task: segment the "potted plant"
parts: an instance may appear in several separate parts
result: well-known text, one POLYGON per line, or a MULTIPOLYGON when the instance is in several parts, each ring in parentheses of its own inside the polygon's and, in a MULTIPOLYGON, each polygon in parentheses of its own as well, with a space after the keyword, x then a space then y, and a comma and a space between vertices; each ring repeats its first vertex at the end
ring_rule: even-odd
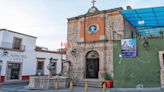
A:
POLYGON ((113 87, 113 82, 111 76, 109 74, 105 73, 104 78, 106 83, 106 87, 111 88, 113 87))

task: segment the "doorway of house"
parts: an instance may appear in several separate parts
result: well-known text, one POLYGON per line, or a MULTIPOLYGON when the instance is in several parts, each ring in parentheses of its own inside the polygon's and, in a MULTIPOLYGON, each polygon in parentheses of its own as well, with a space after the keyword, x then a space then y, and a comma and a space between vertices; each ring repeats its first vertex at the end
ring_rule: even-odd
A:
POLYGON ((20 75, 21 63, 8 63, 7 68, 7 80, 19 80, 20 79, 20 75))

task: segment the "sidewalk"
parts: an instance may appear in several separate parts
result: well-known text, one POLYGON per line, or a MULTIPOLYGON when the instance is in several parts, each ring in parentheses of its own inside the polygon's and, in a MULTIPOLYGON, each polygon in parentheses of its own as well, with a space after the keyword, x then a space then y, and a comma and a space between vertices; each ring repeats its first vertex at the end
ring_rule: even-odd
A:
MULTIPOLYGON (((26 89, 26 87, 28 84, 29 83, 24 81, 24 82, 19 81, 21 82, 4 83, 2 84, 1 82, 0 87, 0 92, 70 92, 69 88, 62 89, 56 90, 30 90, 26 89)), ((109 88, 105 91, 108 92, 164 92, 164 88, 109 88)), ((78 86, 74 86, 73 91, 71 92, 85 92, 85 88, 83 87, 78 86)), ((88 92, 103 92, 102 89, 103 88, 97 88, 89 87, 88 90, 88 92)))
POLYGON ((17 84, 28 84, 30 82, 28 81, 24 81, 26 80, 21 81, 23 80, 20 80, 16 81, 12 81, 1 83, 0 84, 0 85, 4 85, 17 84))
MULTIPOLYGON (((144 88, 140 89, 134 88, 110 88, 109 90, 109 88, 105 91, 108 92, 164 92, 164 89, 158 88, 144 88)), ((24 89, 18 88, 20 87, 17 87, 13 88, 4 88, 2 89, 10 92, 70 92, 69 88, 56 90, 29 90, 22 88, 24 89)), ((72 92, 85 92, 84 87, 74 87, 72 92)), ((98 88, 88 88, 88 92, 103 92, 102 89, 98 88)))
MULTIPOLYGON (((124 88, 126 89, 123 88, 121 89, 107 89, 106 92, 164 92, 164 90, 160 89, 161 88, 157 88, 153 89, 155 88, 147 89, 132 89, 124 88)), ((13 92, 11 91, 16 92, 70 92, 70 90, 69 89, 65 89, 53 90, 31 90, 19 89, 15 90, 17 89, 3 89, 6 90, 10 91, 13 92)), ((85 92, 83 87, 75 87, 72 92, 85 92)), ((88 92, 104 92, 100 89, 96 88, 90 88, 89 87, 88 92)))

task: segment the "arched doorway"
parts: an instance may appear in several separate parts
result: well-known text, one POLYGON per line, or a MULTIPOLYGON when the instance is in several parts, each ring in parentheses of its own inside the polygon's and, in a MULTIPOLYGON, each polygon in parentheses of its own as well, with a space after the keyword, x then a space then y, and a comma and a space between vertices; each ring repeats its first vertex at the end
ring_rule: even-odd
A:
POLYGON ((99 54, 95 51, 89 51, 86 55, 86 78, 98 78, 99 64, 99 54))

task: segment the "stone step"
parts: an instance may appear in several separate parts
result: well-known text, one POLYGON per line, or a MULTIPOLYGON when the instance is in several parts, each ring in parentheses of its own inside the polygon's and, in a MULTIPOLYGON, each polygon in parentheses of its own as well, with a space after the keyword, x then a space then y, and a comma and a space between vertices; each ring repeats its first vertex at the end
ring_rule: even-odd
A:
POLYGON ((102 82, 103 81, 93 80, 79 80, 75 82, 74 85, 77 86, 85 86, 85 82, 87 81, 88 82, 88 86, 91 87, 100 87, 102 82))

